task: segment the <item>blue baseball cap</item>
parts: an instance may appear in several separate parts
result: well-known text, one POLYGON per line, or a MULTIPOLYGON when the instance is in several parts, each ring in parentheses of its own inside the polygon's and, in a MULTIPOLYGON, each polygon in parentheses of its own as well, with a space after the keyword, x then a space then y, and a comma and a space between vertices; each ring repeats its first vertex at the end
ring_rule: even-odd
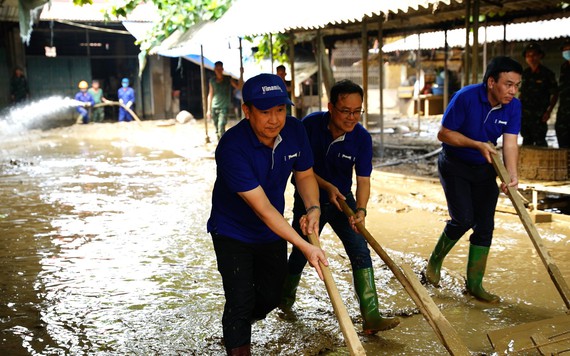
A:
POLYGON ((260 110, 266 110, 279 105, 287 104, 295 106, 289 98, 285 84, 281 78, 275 74, 263 73, 248 79, 243 86, 242 91, 243 99, 244 103, 249 103, 260 110))

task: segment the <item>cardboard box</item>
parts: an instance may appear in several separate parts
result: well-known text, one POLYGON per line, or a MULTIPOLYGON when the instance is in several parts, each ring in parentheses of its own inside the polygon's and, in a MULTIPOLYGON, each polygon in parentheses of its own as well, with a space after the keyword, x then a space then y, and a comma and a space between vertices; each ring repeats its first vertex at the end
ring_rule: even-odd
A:
POLYGON ((519 178, 533 180, 564 181, 569 179, 569 149, 560 149, 537 147, 522 146, 519 150, 519 178))

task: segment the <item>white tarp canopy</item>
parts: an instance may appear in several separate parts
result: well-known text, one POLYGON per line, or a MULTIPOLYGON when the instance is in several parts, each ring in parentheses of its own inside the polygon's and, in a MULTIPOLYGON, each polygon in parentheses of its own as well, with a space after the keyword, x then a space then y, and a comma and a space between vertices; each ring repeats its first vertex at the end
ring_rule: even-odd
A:
MULTIPOLYGON (((158 46, 151 49, 149 54, 156 54, 168 57, 181 57, 199 65, 201 64, 201 56, 203 53, 204 61, 204 67, 210 70, 214 70, 214 62, 221 61, 224 63, 224 69, 225 73, 239 79, 240 67, 239 40, 237 36, 232 38, 227 38, 223 35, 215 32, 218 27, 212 22, 203 22, 193 26, 185 32, 176 32, 166 39, 158 46)), ((124 21, 123 24, 128 31, 138 40, 142 39, 151 29, 154 23, 128 22, 124 21)))

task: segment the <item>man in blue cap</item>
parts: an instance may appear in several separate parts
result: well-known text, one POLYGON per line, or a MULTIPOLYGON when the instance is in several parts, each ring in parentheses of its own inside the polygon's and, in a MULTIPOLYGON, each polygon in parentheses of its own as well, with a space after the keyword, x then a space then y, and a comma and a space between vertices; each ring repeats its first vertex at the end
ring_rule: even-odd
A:
POLYGON ((306 131, 300 121, 286 114, 286 105, 293 105, 288 96, 286 88, 281 78, 273 74, 260 74, 248 80, 243 87, 243 112, 246 117, 231 128, 221 137, 215 152, 217 175, 213 190, 211 215, 207 223, 207 231, 211 233, 226 300, 222 321, 224 342, 228 355, 250 355, 251 329, 252 323, 263 318, 279 304, 282 287, 287 271, 287 242, 291 243, 301 251, 322 279, 322 272, 318 263, 328 265, 323 251, 304 240, 292 227, 283 215, 285 203, 284 193, 292 172, 307 211, 299 221, 304 234, 318 233, 320 210, 317 182, 312 169, 313 159, 306 131))
MULTIPOLYGON (((128 108, 131 109, 135 101, 135 93, 133 88, 129 87, 129 78, 123 78, 121 83, 122 87, 118 90, 118 94, 119 102, 124 105, 128 108)), ((119 110, 119 117, 118 121, 120 122, 124 121, 128 122, 132 121, 132 117, 130 113, 122 106, 121 106, 119 110)))

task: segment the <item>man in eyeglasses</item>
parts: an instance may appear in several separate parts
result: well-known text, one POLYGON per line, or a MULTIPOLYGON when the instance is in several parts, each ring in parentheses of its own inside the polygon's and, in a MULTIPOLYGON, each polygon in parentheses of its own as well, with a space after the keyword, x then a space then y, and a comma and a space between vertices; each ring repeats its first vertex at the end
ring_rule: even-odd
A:
MULTIPOLYGON (((366 240, 358 231, 356 224, 365 222, 366 208, 370 193, 370 177, 372 170, 372 140, 370 134, 359 122, 362 116, 363 90, 360 86, 349 80, 338 81, 331 89, 330 99, 327 112, 315 112, 305 117, 302 122, 308 134, 314 158, 314 171, 319 187, 321 213, 319 227, 319 233, 327 222, 339 237, 343 244, 352 266, 355 290, 359 300, 363 323, 363 331, 367 334, 375 334, 379 331, 391 329, 399 324, 399 319, 382 316, 378 309, 378 302, 370 253, 366 240), (355 213, 356 217, 347 218, 336 199, 345 200, 355 213), (356 174, 356 195, 351 192, 353 172, 353 168, 356 174)), ((288 262, 288 275, 285 282, 280 306, 283 311, 289 311, 295 301, 296 292, 306 260, 303 254, 294 246, 288 262)), ((306 213, 303 201, 295 189, 292 226, 302 235, 299 220, 302 215, 306 213)))

